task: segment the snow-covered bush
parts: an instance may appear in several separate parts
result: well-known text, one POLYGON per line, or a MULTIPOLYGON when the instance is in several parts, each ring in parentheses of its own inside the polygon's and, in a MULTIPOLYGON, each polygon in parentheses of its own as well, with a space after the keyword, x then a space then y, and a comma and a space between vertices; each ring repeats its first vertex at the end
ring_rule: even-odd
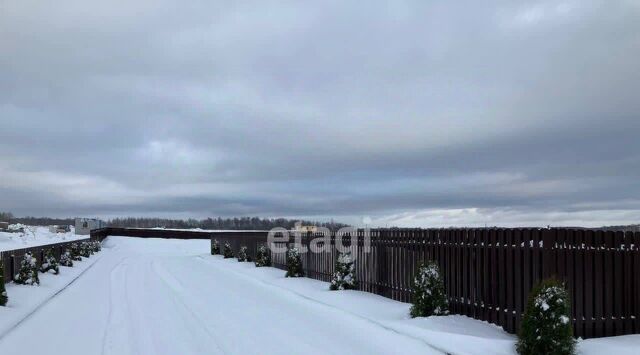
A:
POLYGON ((19 273, 15 275, 14 280, 17 284, 32 285, 39 285, 39 281, 37 263, 36 257, 35 259, 29 251, 24 255, 20 268, 19 273))
POLYGON ((95 253, 100 252, 101 250, 101 242, 96 240, 94 241, 89 242, 89 246, 90 246, 92 252, 95 253))
POLYGON ((211 244, 211 255, 215 255, 220 254, 220 247, 219 243, 217 239, 214 239, 211 244))
POLYGON ((62 253, 59 261, 59 265, 65 266, 68 267, 73 267, 73 261, 71 253, 69 250, 70 249, 66 249, 64 253, 62 253))
POLYGON ((79 243, 72 243, 70 247, 72 261, 80 261, 82 260, 81 253, 81 248, 79 243))
POLYGON ((8 301, 8 297, 5 286, 4 279, 4 274, 3 263, 1 259, 0 260, 0 306, 6 306, 6 305, 8 301))
POLYGON ((245 246, 241 246, 239 250, 237 258, 239 262, 241 262, 250 261, 247 255, 247 247, 245 246))
POLYGON ((413 304, 410 311, 411 317, 423 317, 444 315, 448 315, 448 302, 445 291, 444 283, 439 271, 437 264, 432 260, 420 266, 414 279, 412 287, 413 297, 413 304))
POLYGON ((271 254, 270 249, 263 245, 257 248, 256 257, 255 263, 256 267, 262 267, 271 266, 271 254))
POLYGON ((521 326, 517 348, 518 353, 522 355, 544 354, 559 355, 569 355, 575 353, 575 342, 572 331, 570 298, 568 293, 560 282, 553 279, 543 281, 531 291, 521 326))
POLYGON ((223 254, 224 258, 233 258, 234 256, 233 252, 229 243, 227 241, 224 245, 223 254))
POLYGON ((337 290, 356 289, 357 283, 355 276, 355 264, 350 251, 345 253, 340 253, 336 261, 335 268, 335 272, 333 273, 330 288, 332 290, 337 290))
POLYGON ((80 255, 83 257, 87 258, 91 255, 93 254, 92 249, 89 244, 88 242, 82 242, 80 245, 80 255))
POLYGON ((50 249, 45 252, 44 258, 42 264, 40 268, 40 272, 44 273, 51 272, 56 275, 60 273, 59 272, 58 262, 54 256, 53 251, 50 249))
POLYGON ((286 277, 303 277, 304 273, 300 254, 297 248, 293 247, 287 250, 286 254, 287 270, 286 277))

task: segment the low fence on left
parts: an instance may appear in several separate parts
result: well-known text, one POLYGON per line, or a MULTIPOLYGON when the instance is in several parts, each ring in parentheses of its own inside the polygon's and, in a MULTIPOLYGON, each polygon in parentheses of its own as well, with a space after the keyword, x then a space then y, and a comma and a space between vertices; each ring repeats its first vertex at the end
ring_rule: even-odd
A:
POLYGON ((5 283, 11 282, 20 268, 20 264, 25 254, 29 252, 37 259, 38 264, 42 263, 46 251, 51 250, 58 261, 60 257, 65 250, 70 248, 71 244, 90 240, 93 241, 95 240, 102 241, 107 235, 92 235, 87 238, 37 246, 9 250, 0 252, 0 260, 3 264, 4 276, 5 283))

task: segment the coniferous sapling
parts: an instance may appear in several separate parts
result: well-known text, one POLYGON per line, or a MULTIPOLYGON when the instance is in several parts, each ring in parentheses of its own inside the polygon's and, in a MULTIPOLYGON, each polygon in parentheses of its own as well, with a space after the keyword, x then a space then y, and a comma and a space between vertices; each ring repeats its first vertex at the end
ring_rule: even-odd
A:
POLYGON ((543 281, 531 291, 522 321, 517 348, 518 353, 522 355, 544 354, 557 355, 568 355, 575 354, 575 347, 576 343, 572 331, 570 296, 560 281, 549 279, 543 281))
POLYGON ((17 284, 32 285, 39 285, 39 280, 38 273, 37 262, 36 258, 32 256, 31 252, 27 252, 24 256, 20 267, 19 273, 15 275, 14 280, 17 284))
POLYGON ((80 261, 82 260, 81 253, 81 249, 79 244, 77 243, 72 243, 70 248, 71 253, 71 257, 73 261, 80 261))
POLYGON ((241 246, 239 251, 238 253, 238 257, 237 257, 239 262, 244 262, 249 261, 249 259, 247 255, 247 247, 245 246, 241 246))
POLYGON ((0 260, 0 306, 6 306, 6 305, 8 301, 8 297, 5 286, 4 279, 4 274, 3 263, 1 259, 0 260))
POLYGON ((82 257, 89 258, 92 253, 87 242, 82 242, 80 245, 80 254, 82 257))
POLYGON ((270 249, 263 245, 257 248, 256 257, 255 263, 256 267, 262 267, 271 266, 271 254, 270 249))
POLYGON ((335 266, 335 272, 333 273, 330 288, 332 290, 340 290, 355 289, 357 286, 357 282, 355 276, 355 264, 350 251, 338 255, 335 266))
POLYGON ((410 311, 411 317, 422 317, 448 315, 448 302, 445 291, 444 283, 437 265, 434 261, 430 261, 420 266, 414 279, 412 287, 413 295, 413 304, 410 311))
POLYGON ((212 241, 211 248, 211 255, 215 255, 220 254, 220 247, 219 243, 217 239, 215 239, 212 241))
POLYGON ((40 272, 44 273, 51 272, 56 275, 60 273, 59 272, 58 262, 54 256, 53 251, 50 249, 45 252, 44 258, 42 264, 40 268, 40 272))
POLYGON ((300 254, 297 248, 293 247, 287 250, 286 254, 287 270, 286 277, 303 277, 304 273, 300 254))
POLYGON ((72 258, 71 253, 68 248, 67 250, 66 248, 65 252, 62 253, 59 261, 59 265, 65 266, 68 267, 73 267, 73 262, 72 258))
POLYGON ((224 246, 223 255, 225 259, 234 257, 233 252, 229 243, 228 242, 224 244, 224 246))

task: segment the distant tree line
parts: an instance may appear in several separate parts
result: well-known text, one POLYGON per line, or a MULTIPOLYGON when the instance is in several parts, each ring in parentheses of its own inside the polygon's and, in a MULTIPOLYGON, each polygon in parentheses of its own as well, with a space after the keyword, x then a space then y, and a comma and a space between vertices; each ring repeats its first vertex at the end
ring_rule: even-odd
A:
MULTIPOLYGON (((106 221, 109 226, 118 227, 149 228, 158 228, 191 229, 195 228, 206 229, 229 230, 268 230, 277 227, 283 227, 289 229, 294 228, 296 222, 300 222, 304 225, 324 226, 334 231, 348 225, 342 223, 309 221, 293 219, 277 218, 242 217, 238 218, 225 218, 189 219, 185 220, 179 219, 151 218, 141 218, 127 217, 125 218, 117 218, 106 221)), ((73 225, 76 221, 72 218, 25 217, 15 217, 11 212, 0 212, 0 221, 4 222, 17 223, 28 225, 73 225)))
POLYGON ((227 230, 268 230, 277 227, 281 227, 291 229, 295 227, 295 223, 299 222, 303 225, 312 225, 325 227, 334 230, 347 226, 346 224, 333 222, 322 222, 280 218, 261 218, 257 217, 223 218, 219 217, 199 220, 193 219, 182 220, 178 219, 146 218, 116 218, 108 221, 108 226, 119 227, 150 228, 162 227, 164 228, 187 229, 197 228, 204 229, 227 230))
POLYGON ((621 231, 628 232, 626 231, 635 232, 640 232, 640 224, 635 224, 633 225, 612 226, 606 226, 599 228, 608 231, 621 231))
POLYGON ((60 218, 38 217, 33 217, 29 216, 25 217, 16 217, 10 212, 0 212, 0 222, 18 223, 26 225, 38 226, 55 225, 74 225, 74 218, 60 218))
MULTIPOLYGON (((277 227, 283 227, 288 229, 292 229, 296 222, 300 222, 304 225, 313 225, 326 227, 334 231, 339 229, 348 225, 342 223, 309 221, 292 219, 278 218, 243 217, 237 218, 225 218, 189 219, 185 220, 177 219, 151 218, 138 218, 129 217, 125 218, 117 218, 107 221, 108 226, 119 227, 150 228, 161 227, 179 229, 191 229, 195 228, 225 230, 268 230, 277 227)), ((24 217, 16 217, 10 212, 0 212, 0 222, 19 223, 26 225, 72 225, 76 222, 74 218, 24 217)), ((609 226, 590 228, 576 226, 565 228, 616 231, 632 231, 636 232, 640 231, 640 224, 630 224, 632 225, 609 226)), ((390 229, 396 229, 399 227, 386 227, 390 229)), ((461 228, 459 227, 449 227, 452 228, 461 228)))

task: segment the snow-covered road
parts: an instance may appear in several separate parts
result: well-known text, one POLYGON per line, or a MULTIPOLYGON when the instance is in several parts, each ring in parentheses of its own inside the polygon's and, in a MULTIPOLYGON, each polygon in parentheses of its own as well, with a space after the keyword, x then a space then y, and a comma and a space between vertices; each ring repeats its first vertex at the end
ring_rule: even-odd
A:
POLYGON ((103 254, 93 267, 0 340, 0 353, 5 354, 33 353, 50 354, 265 354, 419 354, 434 354, 441 353, 424 341, 393 330, 380 324, 233 271, 227 264, 233 260, 222 261, 206 254, 209 249, 208 241, 194 240, 189 241, 125 238, 110 237, 106 242, 103 254))

